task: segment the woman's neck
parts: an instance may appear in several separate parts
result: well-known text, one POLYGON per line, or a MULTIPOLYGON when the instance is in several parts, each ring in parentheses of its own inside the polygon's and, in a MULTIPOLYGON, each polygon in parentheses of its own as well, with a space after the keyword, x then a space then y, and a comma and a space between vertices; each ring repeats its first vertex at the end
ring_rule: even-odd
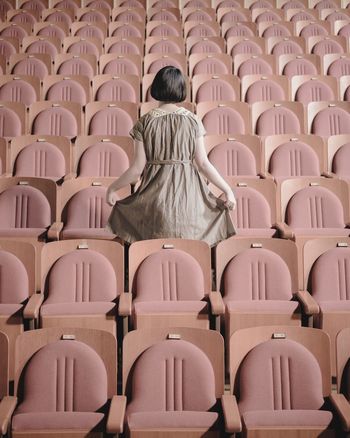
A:
POLYGON ((160 100, 158 108, 159 107, 160 107, 166 110, 173 110, 179 107, 174 103, 172 102, 165 102, 161 101, 160 100))

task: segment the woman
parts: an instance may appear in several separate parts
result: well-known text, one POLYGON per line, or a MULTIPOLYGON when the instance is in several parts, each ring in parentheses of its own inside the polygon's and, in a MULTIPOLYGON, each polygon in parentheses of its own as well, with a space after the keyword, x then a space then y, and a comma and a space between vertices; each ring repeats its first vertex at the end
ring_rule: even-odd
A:
POLYGON ((135 142, 134 161, 128 170, 109 186, 107 193, 107 202, 114 206, 107 225, 108 229, 128 243, 138 240, 169 237, 205 240, 211 247, 235 233, 228 209, 235 209, 236 202, 232 190, 209 161, 206 154, 203 138, 205 130, 201 120, 193 113, 174 104, 186 99, 186 83, 181 71, 174 67, 168 66, 163 68, 157 73, 151 86, 151 96, 160 102, 160 106, 150 111, 139 119, 130 133, 135 142), (116 191, 126 185, 136 183, 142 174, 141 182, 136 192, 123 200, 117 201, 116 191), (198 170, 209 181, 223 191, 226 200, 217 199, 211 194, 198 170))

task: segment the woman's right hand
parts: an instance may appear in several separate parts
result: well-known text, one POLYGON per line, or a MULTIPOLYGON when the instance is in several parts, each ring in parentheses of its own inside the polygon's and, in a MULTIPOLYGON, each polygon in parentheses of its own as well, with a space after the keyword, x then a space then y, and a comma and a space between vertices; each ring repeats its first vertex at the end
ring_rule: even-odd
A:
POLYGON ((232 210, 236 208, 236 203, 237 205, 236 199, 231 189, 229 189, 231 190, 225 193, 226 200, 224 204, 227 209, 232 210))
POLYGON ((113 207, 116 203, 118 198, 117 197, 116 192, 113 190, 109 190, 109 188, 107 191, 106 198, 108 204, 113 207))

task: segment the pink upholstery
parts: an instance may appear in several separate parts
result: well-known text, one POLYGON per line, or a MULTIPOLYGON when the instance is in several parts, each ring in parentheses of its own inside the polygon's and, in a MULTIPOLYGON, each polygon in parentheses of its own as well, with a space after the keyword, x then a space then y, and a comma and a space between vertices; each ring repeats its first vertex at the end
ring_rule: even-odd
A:
POLYGON ((1 37, 7 37, 16 38, 20 40, 21 40, 26 36, 28 36, 27 32, 22 27, 17 25, 13 25, 5 28, 0 32, 1 37))
POLYGON ((63 107, 52 107, 43 110, 36 116, 33 122, 32 127, 32 133, 34 134, 64 136, 70 137, 74 137, 78 135, 78 127, 77 122, 73 114, 67 109, 63 107))
POLYGON ((131 22, 139 22, 143 21, 143 20, 137 11, 132 11, 134 10, 130 9, 129 10, 122 12, 116 17, 115 21, 120 22, 130 23, 131 22))
POLYGON ((222 49, 221 48, 216 42, 209 40, 203 40, 194 44, 191 48, 189 54, 202 53, 222 53, 222 49))
POLYGON ((210 161, 217 169, 222 176, 232 176, 241 175, 255 177, 257 176, 257 171, 255 158, 251 150, 242 143, 235 141, 228 141, 215 146, 208 155, 210 161))
POLYGON ((245 15, 242 13, 236 10, 232 10, 224 14, 222 18, 221 19, 220 24, 225 23, 223 22, 228 22, 232 23, 237 22, 244 22, 248 21, 245 15))
POLYGON ((53 101, 59 101, 76 102, 84 106, 87 102, 87 97, 84 89, 82 85, 78 82, 74 80, 70 79, 66 79, 52 85, 47 92, 46 96, 46 100, 53 101))
POLYGON ((237 208, 231 212, 231 217, 239 232, 240 232, 240 229, 269 229, 272 227, 271 218, 271 212, 269 204, 263 195, 255 189, 248 187, 235 187, 234 191, 237 202, 237 208))
POLYGON ((195 26, 189 31, 188 36, 207 37, 217 36, 217 34, 215 30, 211 27, 208 25, 204 23, 200 23, 195 26))
POLYGON ((65 230, 73 229, 74 230, 104 228, 106 224, 112 208, 106 203, 106 187, 93 186, 81 190, 74 195, 68 202, 65 208, 66 216, 65 230))
POLYGON ((309 24, 303 28, 300 34, 303 38, 307 38, 315 36, 327 36, 328 34, 327 30, 321 25, 317 23, 311 23, 309 24))
MULTIPOLYGON (((127 407, 126 417, 132 421, 132 414, 149 412, 154 414, 149 419, 155 418, 155 413, 160 414, 159 418, 161 423, 165 422, 164 426, 169 423, 174 425, 174 419, 185 421, 186 416, 180 416, 187 411, 198 412, 207 412, 216 405, 215 388, 215 380, 212 366, 207 356, 195 345, 183 340, 166 340, 153 345, 145 351, 140 356, 134 366, 132 378, 131 401, 127 407), (172 419, 168 419, 175 410, 176 416, 172 419), (157 378, 157 385, 153 385, 155 375, 157 378), (165 416, 166 412, 170 415, 165 416)), ((204 414, 203 419, 207 425, 208 418, 204 414)), ((141 419, 150 425, 144 415, 141 419)), ((192 415, 187 414, 187 419, 192 415)), ((196 419, 193 414, 192 419, 196 419)))
POLYGON ((57 23, 64 23, 71 24, 71 20, 72 21, 69 15, 65 11, 61 10, 57 10, 48 16, 47 16, 45 20, 46 22, 57 23))
POLYGON ((311 102, 322 101, 328 101, 335 100, 335 96, 331 88, 327 84, 322 81, 318 80, 309 80, 301 85, 298 89, 296 93, 295 100, 301 102, 306 105, 311 102))
POLYGON ((39 30, 39 32, 37 34, 38 36, 51 37, 57 38, 61 40, 66 36, 65 31, 64 33, 63 29, 52 23, 50 25, 39 30))
POLYGON ((320 176, 320 166, 318 157, 316 153, 308 144, 298 141, 291 141, 280 145, 271 156, 269 164, 269 172, 275 177, 287 177, 310 176, 320 176))
POLYGON ((301 133, 301 129, 300 125, 299 120, 295 113, 288 108, 282 107, 274 107, 267 110, 260 115, 257 121, 256 126, 256 134, 264 136, 270 135, 289 134, 297 134, 301 133))
POLYGON ((82 177, 87 176, 114 177, 120 176, 129 166, 129 160, 127 155, 124 150, 114 143, 106 142, 99 142, 89 147, 82 155, 79 162, 79 170, 78 175, 82 177))
POLYGON ((9 317, 13 315, 20 315, 23 308, 23 305, 21 304, 0 304, 0 316, 4 316, 9 317))
MULTIPOLYGON (((224 298, 225 302, 235 301, 262 301, 266 300, 281 301, 289 301, 293 298, 292 289, 291 276, 287 265, 281 257, 272 251, 262 248, 251 248, 241 252, 231 259, 225 270, 224 277, 224 289, 225 293, 224 298)), ((297 307, 297 302, 294 306, 297 307)))
POLYGON ((206 58, 198 62, 195 66, 193 70, 193 75, 200 74, 228 74, 232 73, 222 61, 214 57, 212 58, 206 58))
POLYGON ((97 22, 107 23, 107 20, 104 14, 97 10, 91 10, 81 15, 80 19, 79 17, 79 21, 81 21, 93 23, 99 23, 97 22))
POLYGON ((349 103, 350 99, 350 86, 348 87, 347 88, 344 94, 344 101, 348 101, 349 103))
MULTIPOLYGON (((240 396, 239 407, 244 416, 249 412, 260 411, 281 412, 293 410, 319 410, 324 402, 322 392, 322 379, 320 367, 314 355, 300 344, 288 339, 280 340, 274 339, 262 343, 253 348, 247 355, 241 365, 241 370, 239 378, 240 396)), ((271 414, 270 418, 278 423, 283 417, 278 420, 276 415, 271 414)), ((258 417, 263 421, 262 414, 258 417)), ((288 419, 288 413, 283 419, 288 419)), ((296 416, 291 416, 294 421, 296 416)), ((251 412, 251 417, 255 418, 251 412)), ((272 422, 271 426, 276 425, 272 422)))
POLYGON ((204 281, 202 269, 196 260, 190 255, 183 251, 175 249, 162 249, 148 256, 141 264, 138 268, 136 276, 134 280, 134 288, 136 292, 136 297, 135 302, 142 301, 163 301, 202 300, 204 297, 204 281))
POLYGON ((350 285, 348 280, 349 276, 350 258, 350 248, 342 248, 338 248, 330 249, 321 255, 315 262, 311 271, 311 282, 312 294, 318 302, 341 302, 345 305, 345 301, 350 300, 350 285))
POLYGON ((182 71, 183 70, 183 66, 181 66, 181 64, 175 60, 167 57, 168 58, 162 58, 152 62, 148 69, 148 73, 156 73, 162 68, 170 65, 178 68, 182 71))
POLYGON ((297 0, 289 0, 280 8, 284 10, 293 9, 305 9, 305 5, 301 2, 297 0))
POLYGON ((320 314, 321 312, 320 318, 322 322, 322 314, 330 312, 341 313, 342 313, 344 317, 346 313, 350 312, 350 300, 340 300, 336 301, 322 301, 318 303, 320 308, 320 314))
POLYGON ((96 56, 96 58, 99 58, 99 52, 97 47, 91 42, 86 40, 82 40, 82 41, 75 42, 68 47, 67 53, 70 53, 78 55, 79 54, 91 54, 96 56))
POLYGON ((16 50, 14 46, 8 41, 4 40, 0 40, 0 55, 3 55, 7 60, 10 56, 11 55, 16 53, 16 50))
POLYGON ((111 135, 128 136, 129 132, 132 128, 134 123, 131 117, 127 112, 120 108, 109 107, 101 110, 95 113, 90 122, 89 129, 89 135, 111 135))
POLYGON ((275 23, 274 25, 269 27, 263 32, 263 36, 264 38, 275 37, 286 37, 291 35, 291 34, 288 28, 283 25, 284 24, 275 23))
POLYGON ((9 21, 12 22, 20 24, 23 23, 27 23, 33 25, 36 21, 35 17, 32 14, 26 13, 23 11, 20 12, 12 17, 9 21))
MULTIPOLYGON (((7 251, 0 250, 0 270, 1 274, 0 279, 0 299, 1 305, 16 305, 23 302, 24 300, 28 298, 29 288, 29 284, 28 275, 25 267, 21 261, 13 254, 7 251)), ((1 310, 5 311, 7 309, 3 308, 1 310)))
POLYGON ((57 49, 55 45, 49 41, 45 40, 41 41, 40 39, 40 41, 36 41, 31 44, 27 47, 25 52, 29 54, 47 54, 54 58, 57 54, 58 53, 57 49))
POLYGON ((204 116, 202 120, 204 126, 207 132, 207 135, 213 134, 214 135, 224 135, 245 134, 245 126, 244 121, 238 111, 232 108, 228 107, 217 107, 207 112, 204 116))
POLYGON ((255 55, 259 54, 263 54, 263 50, 262 49, 256 42, 248 40, 246 41, 242 40, 244 41, 239 42, 235 45, 234 46, 231 51, 231 56, 234 56, 238 54, 255 54, 255 55))
MULTIPOLYGON (((299 12, 294 15, 293 16, 290 21, 296 23, 294 22, 301 21, 314 21, 315 19, 315 17, 309 12, 305 10, 299 12)), ((304 6, 303 9, 305 8, 304 6)))
POLYGON ((149 35, 150 36, 160 36, 164 37, 173 36, 180 36, 178 30, 166 23, 162 23, 160 24, 154 28, 152 30, 149 35))
POLYGON ((49 202, 42 192, 35 188, 30 186, 17 185, 11 187, 0 194, 0 210, 2 213, 0 216, 0 229, 4 230, 17 228, 33 228, 44 229, 50 225, 51 225, 51 211, 49 202))
POLYGON ((171 40, 162 40, 161 41, 154 43, 151 47, 150 46, 149 53, 159 53, 164 54, 177 53, 181 55, 182 51, 181 49, 177 43, 171 40))
POLYGON ((13 80, 3 85, 0 89, 0 100, 3 101, 19 102, 23 103, 28 106, 33 103, 37 100, 37 95, 36 97, 35 89, 27 82, 23 80, 13 80))
POLYGON ((137 45, 129 41, 123 40, 121 40, 111 45, 108 50, 108 53, 112 53, 121 55, 134 54, 140 54, 140 51, 137 45))
POLYGON ((88 25, 86 26, 81 28, 77 31, 75 35, 84 38, 98 38, 102 40, 104 39, 104 34, 102 30, 100 28, 93 25, 88 25))
POLYGON ((316 186, 312 186, 300 190, 292 196, 287 206, 286 213, 286 223, 292 228, 312 229, 329 228, 334 228, 345 229, 343 207, 338 197, 331 191, 324 187, 316 186))
POLYGON ((242 312, 250 314, 254 313, 261 314, 269 314, 288 315, 292 316, 298 307, 298 301, 278 300, 265 300, 261 299, 259 300, 252 300, 238 301, 234 300, 230 301, 226 301, 226 308, 229 313, 242 313, 242 312))
POLYGON ((325 9, 337 9, 337 7, 338 7, 336 3, 330 0, 321 0, 315 5, 314 9, 320 10, 325 9))
POLYGON ((258 15, 255 21, 256 23, 267 22, 274 22, 281 21, 281 17, 276 13, 272 11, 265 11, 258 15))
POLYGON ((226 39, 232 36, 246 37, 255 36, 254 32, 248 27, 243 24, 245 23, 240 22, 235 24, 234 24, 226 31, 225 36, 226 39))
POLYGON ((93 250, 86 249, 82 250, 75 250, 60 257, 51 268, 47 282, 48 297, 44 304, 73 303, 98 302, 109 302, 114 300, 117 296, 117 285, 115 272, 111 264, 105 256, 93 250))
POLYGON ((150 17, 150 21, 165 21, 163 22, 172 21, 177 21, 177 18, 175 14, 169 11, 165 10, 161 10, 157 12, 150 17))
POLYGON ((118 36, 123 38, 134 37, 140 37, 142 36, 140 30, 137 28, 131 23, 124 23, 124 25, 115 29, 111 35, 112 36, 118 36))
POLYGON ((244 237, 253 238, 253 237, 266 238, 274 237, 276 233, 276 229, 272 228, 239 228, 237 231, 237 235, 240 237, 244 237))
POLYGON ((246 412, 243 416, 243 421, 248 428, 265 427, 271 426, 277 428, 291 427, 295 428, 302 427, 309 427, 326 429, 332 420, 332 413, 328 411, 310 410, 311 409, 303 410, 292 409, 294 410, 286 410, 266 411, 268 410, 246 412))
POLYGON ((166 412, 149 412, 139 412, 133 413, 128 416, 128 425, 131 430, 136 429, 153 429, 157 428, 172 429, 179 429, 183 428, 190 429, 209 429, 213 427, 218 419, 218 414, 215 412, 198 412, 192 411, 186 412, 182 411, 180 412, 176 411, 166 412))
POLYGON ((209 22, 213 20, 212 16, 208 13, 202 10, 198 10, 188 14, 188 15, 185 20, 185 22, 188 21, 207 22, 209 22))
POLYGON ((347 143, 343 145, 338 150, 334 156, 332 164, 332 170, 337 176, 342 177, 350 177, 350 143, 347 143))
POLYGON ((286 96, 283 88, 277 83, 272 80, 264 79, 257 81, 250 85, 248 89, 245 97, 245 101, 250 104, 261 101, 281 101, 285 100, 287 96, 286 96))
POLYGON ((98 239, 113 240, 115 237, 115 235, 103 228, 71 228, 67 229, 65 228, 62 232, 62 239, 98 239))
POLYGON ((62 178, 66 173, 66 166, 65 159, 61 151, 54 145, 48 142, 36 142, 27 146, 21 150, 16 159, 14 169, 14 176, 26 176, 56 178, 62 178))
POLYGON ((14 66, 12 70, 12 74, 24 75, 35 76, 43 80, 46 75, 48 74, 48 70, 45 63, 39 59, 33 58, 28 58, 21 60, 14 66))
POLYGON ((329 40, 322 40, 315 44, 315 45, 312 49, 312 53, 321 56, 321 57, 327 54, 336 53, 342 53, 344 52, 343 48, 337 41, 329 40))
POLYGON ((124 58, 118 58, 120 59, 116 59, 112 60, 105 65, 103 72, 104 74, 125 75, 129 74, 138 75, 139 73, 137 67, 130 59, 124 58))
POLYGON ((288 77, 291 78, 292 76, 301 75, 317 75, 318 72, 316 67, 310 60, 306 59, 295 59, 293 60, 288 62, 285 66, 283 70, 283 74, 288 77))
POLYGON ((322 110, 318 113, 316 115, 312 122, 311 131, 314 134, 327 137, 332 135, 345 134, 350 134, 350 114, 344 109, 336 107, 329 107, 322 110))
POLYGON ((118 101, 133 102, 137 102, 136 94, 134 89, 126 80, 122 79, 113 79, 106 82, 101 85, 98 90, 96 94, 96 101, 118 101))
POLYGON ((232 101, 236 100, 236 96, 233 88, 227 81, 219 79, 209 79, 201 85, 198 89, 196 96, 196 103, 207 101, 217 101, 232 100, 232 101))
POLYGON ((274 46, 272 50, 272 54, 276 56, 284 55, 289 54, 303 54, 303 50, 296 41, 288 40, 286 41, 281 41, 274 46))
POLYGON ((135 314, 139 315, 142 314, 162 314, 167 313, 172 314, 176 313, 187 314, 196 314, 194 315, 203 314, 208 315, 208 306, 207 302, 203 301, 193 301, 186 300, 182 301, 139 301, 135 302, 134 307, 135 314))
POLYGON ((62 0, 56 4, 56 8, 67 9, 73 9, 75 12, 77 8, 77 4, 73 1, 75 0, 62 0))
POLYGON ((28 362, 24 372, 23 400, 16 410, 13 419, 13 427, 18 430, 51 428, 56 430, 58 423, 60 429, 66 428, 93 427, 102 420, 104 414, 92 415, 103 407, 107 401, 107 374, 103 361, 91 347, 78 341, 59 340, 46 345, 34 354, 28 362))
POLYGON ((256 9, 272 9, 273 7, 271 3, 269 1, 265 0, 258 0, 251 4, 250 8, 251 10, 256 9))
POLYGON ((238 76, 241 78, 246 75, 256 74, 260 74, 264 75, 273 74, 273 71, 271 66, 268 62, 263 59, 257 58, 252 58, 243 62, 240 66, 238 70, 238 76))
POLYGON ((4 106, 0 108, 0 137, 16 137, 21 135, 22 131, 22 126, 20 118, 15 111, 4 106))
POLYGON ((60 66, 58 70, 58 74, 67 75, 82 75, 87 76, 91 79, 94 75, 94 71, 92 67, 89 62, 83 59, 75 58, 73 58, 62 63, 60 66))
POLYGON ((69 302, 64 303, 46 304, 46 302, 42 305, 40 313, 42 317, 49 316, 58 316, 62 317, 71 316, 83 316, 85 317, 97 315, 115 315, 115 311, 116 305, 112 302, 104 302, 93 301, 89 302, 79 302, 75 303, 69 302))
POLYGON ((331 22, 333 23, 334 21, 345 20, 347 21, 349 19, 349 15, 348 15, 344 12, 339 11, 335 11, 331 13, 326 17, 326 21, 331 22))
POLYGON ((338 33, 338 35, 346 37, 346 38, 350 37, 350 25, 348 24, 344 26, 343 26, 338 33))

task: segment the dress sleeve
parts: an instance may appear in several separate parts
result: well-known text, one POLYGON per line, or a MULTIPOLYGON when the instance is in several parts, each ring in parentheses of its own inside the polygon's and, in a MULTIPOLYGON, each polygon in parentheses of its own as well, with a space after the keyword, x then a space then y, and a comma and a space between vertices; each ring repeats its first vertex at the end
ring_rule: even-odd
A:
POLYGON ((129 134, 132 138, 136 140, 143 141, 143 126, 142 119, 139 119, 135 124, 131 130, 130 130, 129 134))
POLYGON ((196 136, 197 138, 202 136, 206 135, 206 130, 201 120, 198 116, 196 116, 197 124, 197 132, 196 136))

